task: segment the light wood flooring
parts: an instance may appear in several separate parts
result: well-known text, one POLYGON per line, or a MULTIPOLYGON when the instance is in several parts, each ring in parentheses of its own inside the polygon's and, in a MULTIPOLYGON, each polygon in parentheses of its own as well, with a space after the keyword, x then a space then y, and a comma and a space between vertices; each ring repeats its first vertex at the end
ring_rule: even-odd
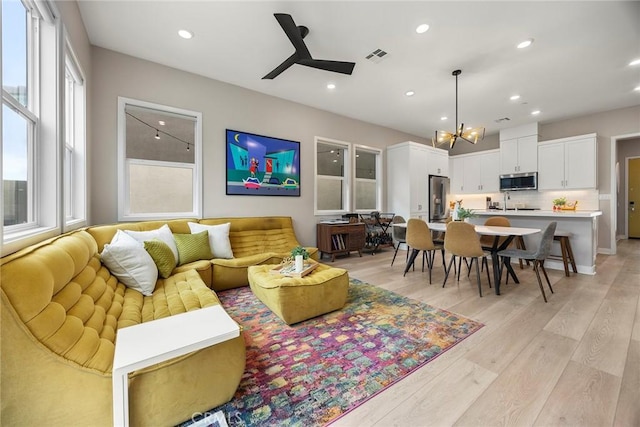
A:
POLYGON ((399 251, 394 266, 390 266, 393 250, 389 247, 374 255, 365 253, 323 262, 348 269, 350 276, 440 308, 446 309, 485 323, 483 328, 442 355, 337 421, 333 426, 478 426, 501 425, 528 426, 640 426, 640 240, 621 240, 616 256, 598 255, 596 276, 573 274, 567 278, 563 271, 548 270, 554 293, 547 292, 549 303, 544 303, 532 268, 516 269, 521 284, 502 285, 500 297, 487 287, 486 275, 482 274, 483 298, 479 298, 474 269, 469 279, 463 273, 459 283, 450 277, 445 288, 441 288, 444 274, 439 253, 436 258, 431 286, 428 281, 428 272, 420 272, 421 262, 403 278, 406 251, 399 251))

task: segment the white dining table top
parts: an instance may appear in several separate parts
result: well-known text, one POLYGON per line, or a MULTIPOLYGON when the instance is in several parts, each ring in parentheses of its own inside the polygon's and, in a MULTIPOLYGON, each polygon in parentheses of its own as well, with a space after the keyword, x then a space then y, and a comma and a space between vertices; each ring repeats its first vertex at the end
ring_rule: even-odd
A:
MULTIPOLYGON (((539 233, 542 229, 534 228, 512 227, 491 226, 479 225, 474 225, 476 233, 484 235, 503 236, 522 236, 539 233)), ((438 223, 430 222, 427 223, 430 230, 435 231, 446 231, 447 224, 442 222, 438 223)), ((397 227, 406 228, 407 224, 405 223, 397 223, 392 226, 397 227)))

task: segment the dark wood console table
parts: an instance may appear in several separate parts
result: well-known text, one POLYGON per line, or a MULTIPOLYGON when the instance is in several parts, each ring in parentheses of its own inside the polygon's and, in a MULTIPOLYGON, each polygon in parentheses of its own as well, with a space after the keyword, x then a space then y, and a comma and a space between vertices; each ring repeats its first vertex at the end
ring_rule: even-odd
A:
POLYGON ((320 252, 320 261, 325 254, 332 256, 332 263, 337 254, 348 254, 353 251, 357 251, 360 257, 362 255, 361 251, 365 245, 365 223, 333 224, 319 223, 317 226, 317 245, 320 252))

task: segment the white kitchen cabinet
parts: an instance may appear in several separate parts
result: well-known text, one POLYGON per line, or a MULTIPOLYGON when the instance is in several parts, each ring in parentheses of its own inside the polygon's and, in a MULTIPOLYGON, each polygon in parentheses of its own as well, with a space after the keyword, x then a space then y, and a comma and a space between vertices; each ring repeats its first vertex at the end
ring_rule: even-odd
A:
POLYGON ((428 154, 426 148, 411 146, 410 153, 408 158, 409 162, 409 167, 405 172, 409 178, 410 192, 410 212, 424 212, 428 210, 428 172, 426 167, 428 154))
POLYGON ((428 218, 428 194, 429 174, 447 176, 449 171, 448 154, 445 150, 438 149, 414 142, 404 142, 387 147, 386 159, 387 163, 387 210, 405 218, 416 217, 428 218))
POLYGON ((529 124, 512 128, 504 129, 500 131, 500 174, 536 172, 538 169, 538 123, 531 123, 529 124))
POLYGON ((538 174, 538 190, 590 189, 597 188, 597 134, 584 135, 539 143, 538 152, 539 167, 538 174))
POLYGON ((457 156, 452 158, 452 165, 453 171, 451 183, 451 192, 454 194, 471 194, 499 192, 499 176, 500 154, 499 150, 489 150, 487 151, 457 156))
POLYGON ((500 156, 499 152, 492 151, 494 152, 487 152, 483 154, 480 160, 482 165, 481 172, 481 187, 480 192, 484 193, 491 192, 499 192, 499 174, 498 172, 500 164, 500 156))
POLYGON ((449 176, 449 157, 448 152, 440 149, 433 149, 429 150, 427 158, 427 167, 429 175, 449 176))
POLYGON ((465 157, 453 156, 450 159, 450 189, 451 193, 458 194, 464 193, 464 163, 465 157))

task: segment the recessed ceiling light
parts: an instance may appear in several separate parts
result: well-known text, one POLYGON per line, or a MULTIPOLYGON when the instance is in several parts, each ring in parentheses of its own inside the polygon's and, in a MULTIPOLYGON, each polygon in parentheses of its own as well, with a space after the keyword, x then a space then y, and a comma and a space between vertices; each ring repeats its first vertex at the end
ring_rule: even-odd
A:
POLYGON ((519 95, 515 94, 517 95, 512 95, 510 98, 510 100, 518 100, 520 97, 520 95, 519 95))
POLYGON ((161 120, 159 120, 158 123, 160 126, 165 126, 165 121, 161 120))
POLYGON ((332 90, 336 88, 336 85, 334 83, 331 83, 327 84, 326 88, 327 86, 327 90, 328 89, 332 90))
POLYGON ((186 39, 190 39, 193 37, 193 33, 187 30, 186 30, 183 29, 178 31, 178 35, 183 38, 186 39))
POLYGON ((418 26, 415 31, 416 31, 416 33, 420 34, 424 33, 430 29, 428 28, 430 28, 428 24, 422 24, 418 26))
POLYGON ((638 59, 633 60, 629 63, 629 67, 630 66, 640 65, 640 58, 638 59))
POLYGON ((414 96, 415 94, 415 92, 411 90, 410 90, 406 92, 405 91, 405 95, 408 97, 414 96))
POLYGON ((535 110, 531 112, 531 115, 538 115, 542 112, 539 110, 535 110))
POLYGON ((448 117, 444 116, 443 116, 439 119, 443 121, 448 119, 448 117))
POLYGON ((523 41, 517 45, 517 48, 520 49, 528 47, 533 43, 533 39, 528 39, 524 41, 523 41))
POLYGON ((636 86, 638 87, 634 88, 634 91, 640 91, 640 86, 636 86))

